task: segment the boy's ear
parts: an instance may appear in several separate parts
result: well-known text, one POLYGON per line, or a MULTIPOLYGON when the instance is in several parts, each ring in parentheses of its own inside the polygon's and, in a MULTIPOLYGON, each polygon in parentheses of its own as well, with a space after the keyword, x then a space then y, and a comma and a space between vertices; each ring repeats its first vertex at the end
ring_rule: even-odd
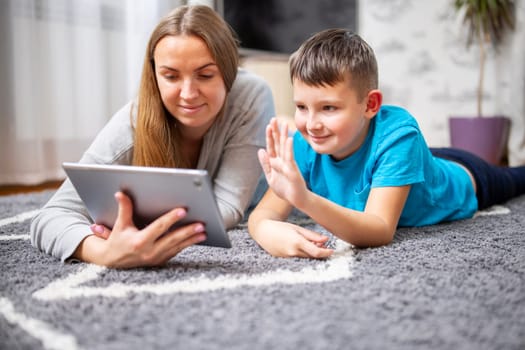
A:
POLYGON ((367 97, 367 104, 366 115, 369 119, 370 118, 374 117, 378 112, 381 106, 382 102, 382 94, 380 90, 376 89, 373 90, 369 91, 367 97))

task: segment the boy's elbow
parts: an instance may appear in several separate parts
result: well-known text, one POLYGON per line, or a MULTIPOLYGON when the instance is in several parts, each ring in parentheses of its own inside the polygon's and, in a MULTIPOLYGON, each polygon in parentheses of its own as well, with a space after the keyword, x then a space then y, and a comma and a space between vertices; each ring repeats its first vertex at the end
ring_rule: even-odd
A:
POLYGON ((392 233, 390 230, 378 234, 372 235, 374 234, 357 237, 353 238, 348 242, 359 248, 375 248, 388 245, 393 241, 395 230, 392 233))
POLYGON ((248 233, 249 233, 251 237, 255 239, 256 237, 255 233, 259 224, 260 219, 261 219, 257 214, 256 208, 248 217, 247 223, 248 233))
POLYGON ((358 248, 376 248, 380 247, 385 246, 391 243, 393 239, 387 239, 383 240, 377 240, 365 242, 359 242, 351 243, 358 248))

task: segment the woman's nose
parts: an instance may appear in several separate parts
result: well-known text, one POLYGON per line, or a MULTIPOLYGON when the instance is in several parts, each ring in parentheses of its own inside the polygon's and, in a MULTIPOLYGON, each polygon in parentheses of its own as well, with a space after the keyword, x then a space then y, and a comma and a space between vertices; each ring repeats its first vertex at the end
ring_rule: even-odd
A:
POLYGON ((185 79, 182 84, 181 90, 180 93, 180 97, 184 99, 190 99, 194 98, 198 96, 198 89, 195 82, 191 79, 185 79))

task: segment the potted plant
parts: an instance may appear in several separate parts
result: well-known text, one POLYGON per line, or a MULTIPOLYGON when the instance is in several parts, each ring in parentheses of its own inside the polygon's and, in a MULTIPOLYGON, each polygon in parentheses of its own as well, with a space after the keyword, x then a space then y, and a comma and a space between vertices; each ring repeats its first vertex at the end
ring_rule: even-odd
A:
POLYGON ((487 51, 487 47, 492 46, 496 51, 503 40, 505 33, 514 29, 514 20, 515 8, 513 0, 455 0, 454 5, 457 12, 463 14, 463 23, 468 29, 467 48, 475 41, 479 48, 479 76, 477 92, 477 117, 468 117, 450 116, 449 121, 451 143, 452 147, 462 148, 474 153, 493 164, 501 164, 504 154, 505 156, 510 125, 510 118, 503 116, 484 116, 482 112, 484 73, 487 51))

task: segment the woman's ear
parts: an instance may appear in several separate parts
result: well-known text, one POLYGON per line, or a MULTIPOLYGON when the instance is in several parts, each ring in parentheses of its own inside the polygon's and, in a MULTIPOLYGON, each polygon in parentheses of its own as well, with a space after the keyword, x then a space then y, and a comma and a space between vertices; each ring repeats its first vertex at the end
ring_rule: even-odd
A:
POLYGON ((382 102, 382 94, 380 90, 376 89, 369 91, 367 97, 367 107, 366 112, 365 112, 367 117, 370 118, 374 117, 378 112, 381 106, 382 102))

